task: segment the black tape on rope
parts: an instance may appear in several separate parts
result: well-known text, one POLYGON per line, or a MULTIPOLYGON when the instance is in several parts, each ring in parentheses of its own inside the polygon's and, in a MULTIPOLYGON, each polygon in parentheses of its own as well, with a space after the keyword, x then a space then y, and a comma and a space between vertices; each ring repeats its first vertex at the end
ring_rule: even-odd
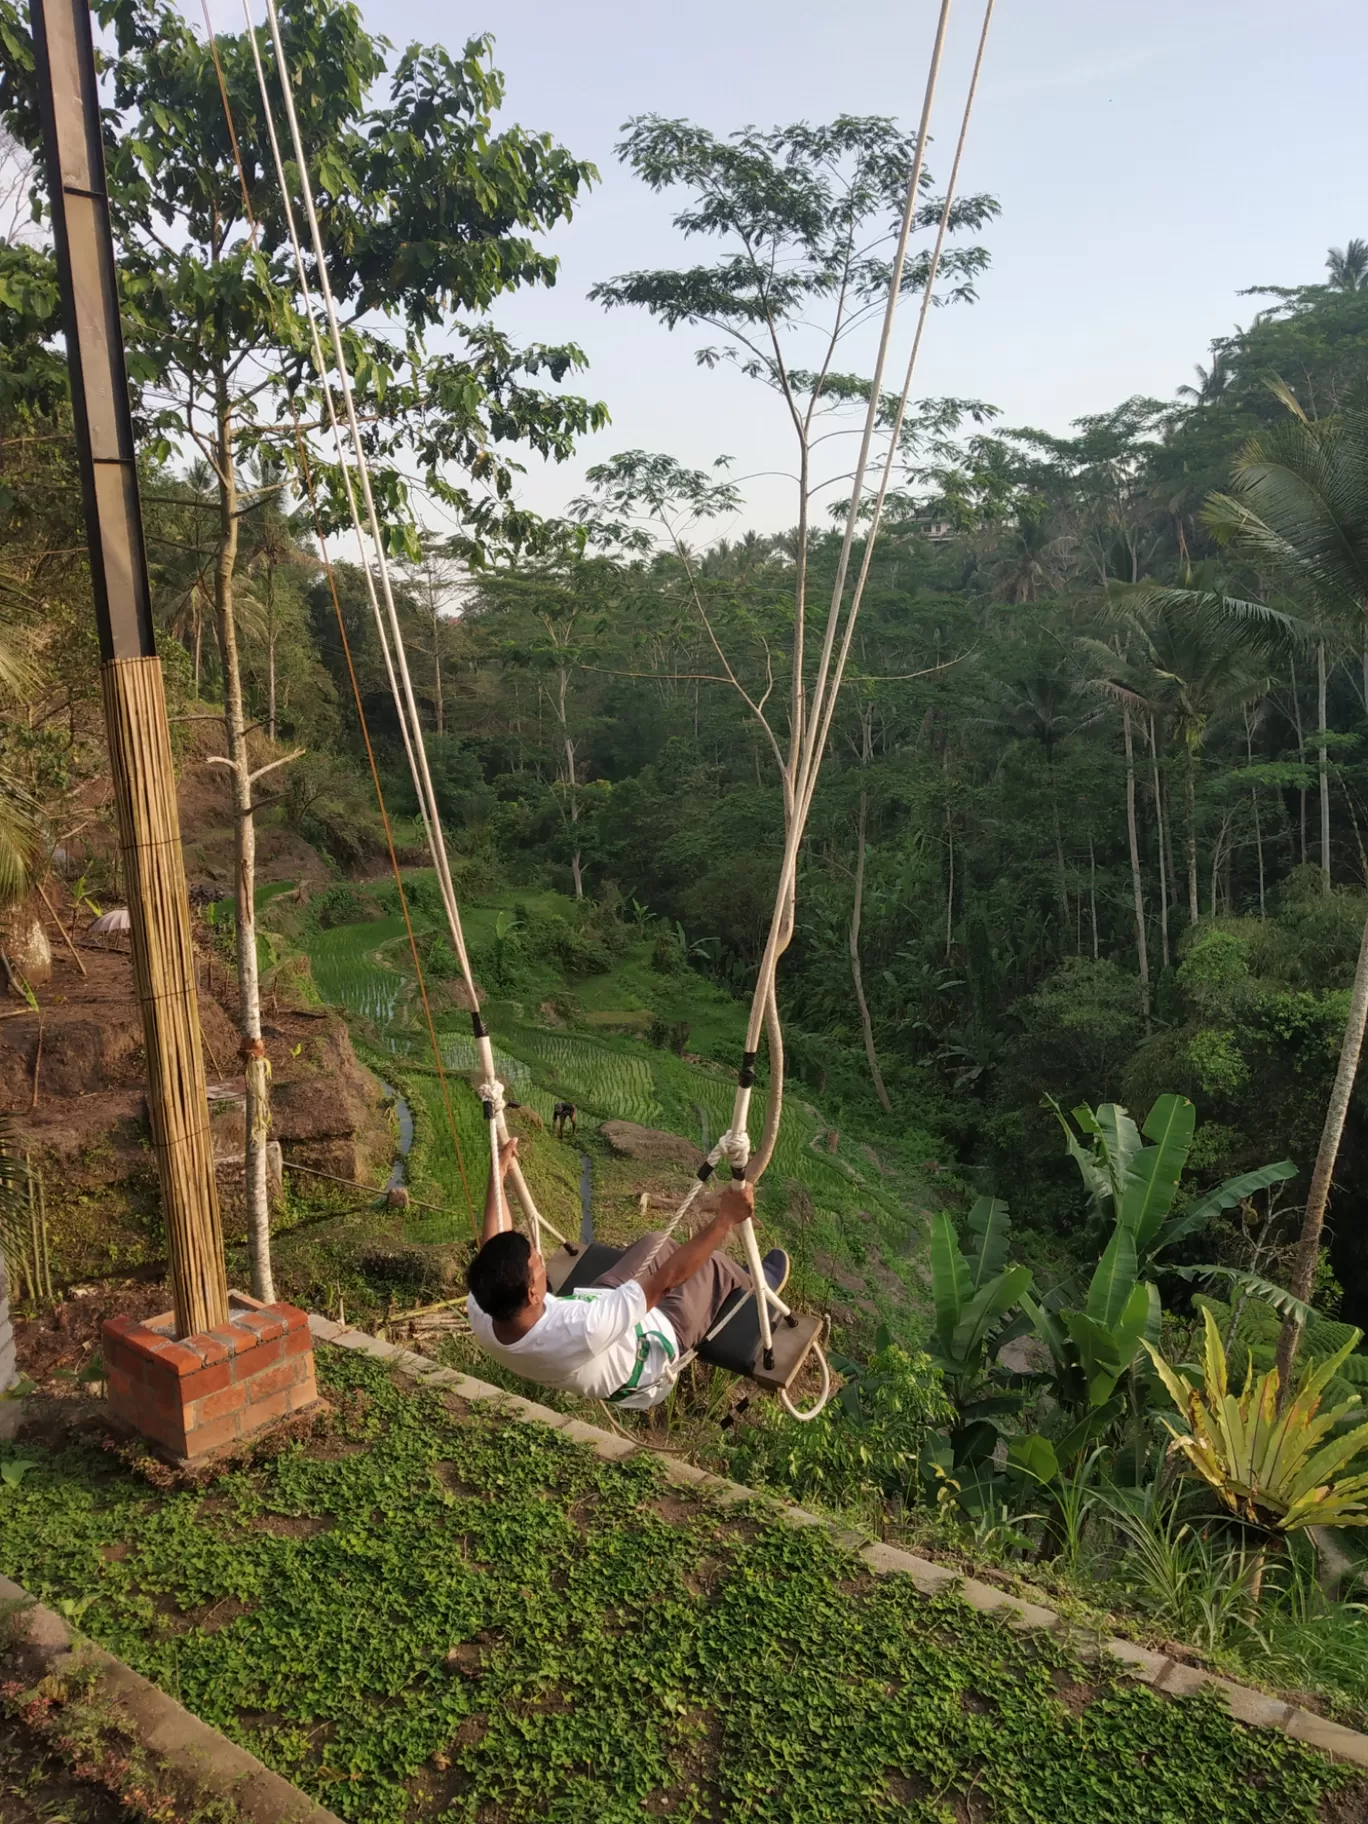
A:
POLYGON ((484 1116, 487 1122, 492 1122, 494 1118, 494 1105, 490 1100, 484 1099, 482 1105, 484 1116))
POLYGON ((738 1086, 743 1087, 751 1087, 755 1081, 755 1075, 754 1068, 758 1053, 754 1051, 745 1051, 743 1055, 742 1063, 738 1078, 738 1086))
POLYGON ((489 1036, 488 1030, 484 1023, 478 1010, 472 1010, 471 1020, 473 1035, 478 1040, 489 1036))
POLYGON ((714 1169, 713 1165, 705 1159, 698 1169, 697 1176, 700 1182, 705 1182, 712 1176, 714 1169))

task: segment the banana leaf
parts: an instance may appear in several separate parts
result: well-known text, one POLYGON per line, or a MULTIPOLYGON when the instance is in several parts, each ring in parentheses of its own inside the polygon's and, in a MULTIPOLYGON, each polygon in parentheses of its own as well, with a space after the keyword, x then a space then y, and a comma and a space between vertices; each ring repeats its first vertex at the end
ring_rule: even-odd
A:
POLYGON ((1115 1331, 1096 1322, 1084 1313, 1069 1311, 1060 1314, 1076 1350, 1087 1391, 1088 1405, 1097 1407, 1109 1399, 1126 1364, 1123 1358, 1123 1344, 1115 1331))
POLYGON ((1183 1096, 1167 1095, 1158 1097, 1144 1123, 1144 1134, 1154 1143, 1134 1156, 1119 1214, 1121 1223, 1132 1232, 1141 1261, 1148 1255, 1171 1208, 1192 1143, 1196 1120, 1194 1105, 1183 1096))
POLYGON ((993 1323, 1018 1303, 1031 1282, 1031 1269, 1024 1267, 1012 1267, 1001 1273, 972 1295, 963 1305, 952 1335, 948 1353, 956 1362, 967 1363, 986 1340, 993 1323))
POLYGON ((1047 1439, 1034 1433, 1012 1439, 1008 1445, 1007 1454, 1008 1468, 1016 1470, 1041 1483, 1051 1483, 1059 1479, 1060 1468, 1054 1445, 1047 1439))
POLYGON ((1235 1207, 1246 1198, 1277 1183, 1288 1181, 1298 1174, 1299 1169, 1292 1161, 1284 1160, 1229 1178, 1209 1192, 1188 1210, 1165 1226, 1155 1248, 1165 1248, 1206 1226, 1212 1217, 1224 1210, 1235 1207))
POLYGON ((936 1334, 943 1349, 948 1351, 964 1303, 972 1289, 968 1267, 963 1258, 953 1224, 945 1212, 937 1212, 932 1216, 930 1228, 930 1259, 936 1334))
POLYGON ((1009 1220, 1009 1207, 1005 1201, 989 1197, 979 1197, 970 1211, 967 1224, 972 1241, 966 1262, 972 1287, 975 1291, 1003 1269, 1007 1260, 1009 1220))
POLYGON ((1115 1324, 1135 1288, 1138 1268, 1136 1240, 1128 1227, 1118 1225, 1094 1273, 1084 1307, 1089 1318, 1105 1327, 1115 1324))

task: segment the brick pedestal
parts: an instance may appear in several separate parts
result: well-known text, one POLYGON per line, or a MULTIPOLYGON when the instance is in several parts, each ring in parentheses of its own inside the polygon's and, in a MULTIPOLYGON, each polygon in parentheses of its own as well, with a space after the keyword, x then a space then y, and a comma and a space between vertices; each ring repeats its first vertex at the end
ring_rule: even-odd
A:
POLYGON ((319 1405, 307 1314, 283 1302, 265 1306, 241 1293, 229 1293, 230 1315, 226 1327, 176 1340, 171 1314, 141 1322, 124 1316, 103 1324, 103 1345, 110 1410, 115 1419, 141 1433, 177 1464, 193 1465, 260 1434, 281 1420, 319 1405))

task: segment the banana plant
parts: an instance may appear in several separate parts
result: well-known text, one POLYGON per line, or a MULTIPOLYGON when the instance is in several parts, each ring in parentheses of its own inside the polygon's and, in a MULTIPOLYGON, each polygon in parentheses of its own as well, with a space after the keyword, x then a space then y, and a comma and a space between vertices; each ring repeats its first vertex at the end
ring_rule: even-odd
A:
POLYGON ((964 1250, 950 1218, 942 1211, 933 1216, 931 1226, 931 1266, 935 1324, 930 1354, 942 1374, 959 1419, 954 1434, 956 1462, 978 1461, 990 1455, 998 1437, 994 1419, 1020 1408, 1021 1394, 997 1389, 990 1378, 999 1349, 1030 1326, 1021 1306, 1031 1282, 1031 1269, 1007 1264, 1010 1219, 1006 1202, 983 1196, 974 1203, 965 1226, 969 1245, 964 1250))
POLYGON ((1065 1134, 1067 1147, 1099 1212, 1111 1209, 1117 1231, 1127 1230, 1133 1239, 1138 1272, 1146 1270, 1160 1252, 1187 1236, 1202 1230, 1216 1213, 1235 1206, 1258 1191, 1295 1176, 1298 1168, 1286 1159, 1227 1179, 1176 1216, 1172 1214, 1182 1173, 1191 1150, 1196 1120, 1195 1106, 1185 1097, 1169 1094, 1158 1097, 1140 1129, 1123 1106, 1111 1102, 1092 1109, 1083 1104, 1071 1111, 1074 1127, 1055 1102, 1050 1102, 1065 1134))
POLYGON ((1239 1396, 1229 1390, 1226 1354, 1214 1315, 1204 1308, 1203 1384, 1199 1390, 1167 1363, 1150 1342, 1144 1341, 1157 1373, 1184 1420, 1179 1424, 1163 1419, 1172 1439, 1170 1450, 1214 1490, 1225 1508, 1247 1524, 1282 1535, 1312 1526, 1368 1526, 1368 1473, 1344 1474, 1368 1446, 1368 1421, 1345 1430, 1343 1421, 1364 1411, 1357 1395, 1322 1411, 1322 1396, 1362 1337, 1357 1330, 1334 1355, 1304 1367, 1292 1400, 1279 1414, 1277 1367, 1255 1377, 1251 1366, 1239 1396))
POLYGON ((1053 1441, 1059 1463, 1072 1463, 1125 1413, 1126 1399, 1120 1384, 1134 1364, 1142 1341, 1158 1339, 1162 1309, 1156 1285, 1138 1278, 1135 1242, 1128 1229, 1118 1226, 1092 1277, 1081 1311, 1023 1296, 1023 1309, 1052 1356, 1051 1393, 1070 1421, 1064 1434, 1053 1441))
POLYGON ((1195 1106, 1183 1096, 1164 1095, 1155 1102, 1141 1129, 1121 1104, 1083 1105, 1073 1111, 1073 1126, 1055 1105, 1070 1153, 1099 1211, 1113 1215, 1113 1234, 1095 1270, 1081 1310, 1066 1307, 1061 1299, 1037 1302, 1027 1294, 1022 1305, 1052 1358, 1051 1392, 1068 1419, 1068 1430, 1053 1443, 1060 1464, 1070 1463, 1124 1416, 1128 1390, 1139 1404, 1133 1376, 1129 1388, 1121 1385, 1136 1363, 1141 1343, 1157 1343, 1162 1313, 1158 1289, 1142 1275, 1164 1248, 1205 1226, 1215 1213, 1295 1174, 1296 1168, 1287 1160, 1230 1178, 1176 1217, 1171 1214, 1195 1131, 1195 1106))

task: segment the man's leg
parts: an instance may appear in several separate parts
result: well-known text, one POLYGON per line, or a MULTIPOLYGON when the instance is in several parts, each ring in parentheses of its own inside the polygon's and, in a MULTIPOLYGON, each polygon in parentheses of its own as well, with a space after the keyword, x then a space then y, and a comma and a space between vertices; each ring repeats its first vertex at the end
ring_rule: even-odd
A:
MULTIPOLYGON (((735 1288, 751 1289, 749 1275, 723 1252, 714 1253, 690 1279, 666 1293, 659 1306, 670 1320, 683 1350, 695 1349, 711 1327, 722 1304, 735 1288)), ((618 1287, 639 1275, 649 1264, 659 1264, 676 1251, 676 1243, 661 1240, 662 1231, 651 1231, 631 1246, 614 1267, 593 1283, 606 1288, 618 1287)))

